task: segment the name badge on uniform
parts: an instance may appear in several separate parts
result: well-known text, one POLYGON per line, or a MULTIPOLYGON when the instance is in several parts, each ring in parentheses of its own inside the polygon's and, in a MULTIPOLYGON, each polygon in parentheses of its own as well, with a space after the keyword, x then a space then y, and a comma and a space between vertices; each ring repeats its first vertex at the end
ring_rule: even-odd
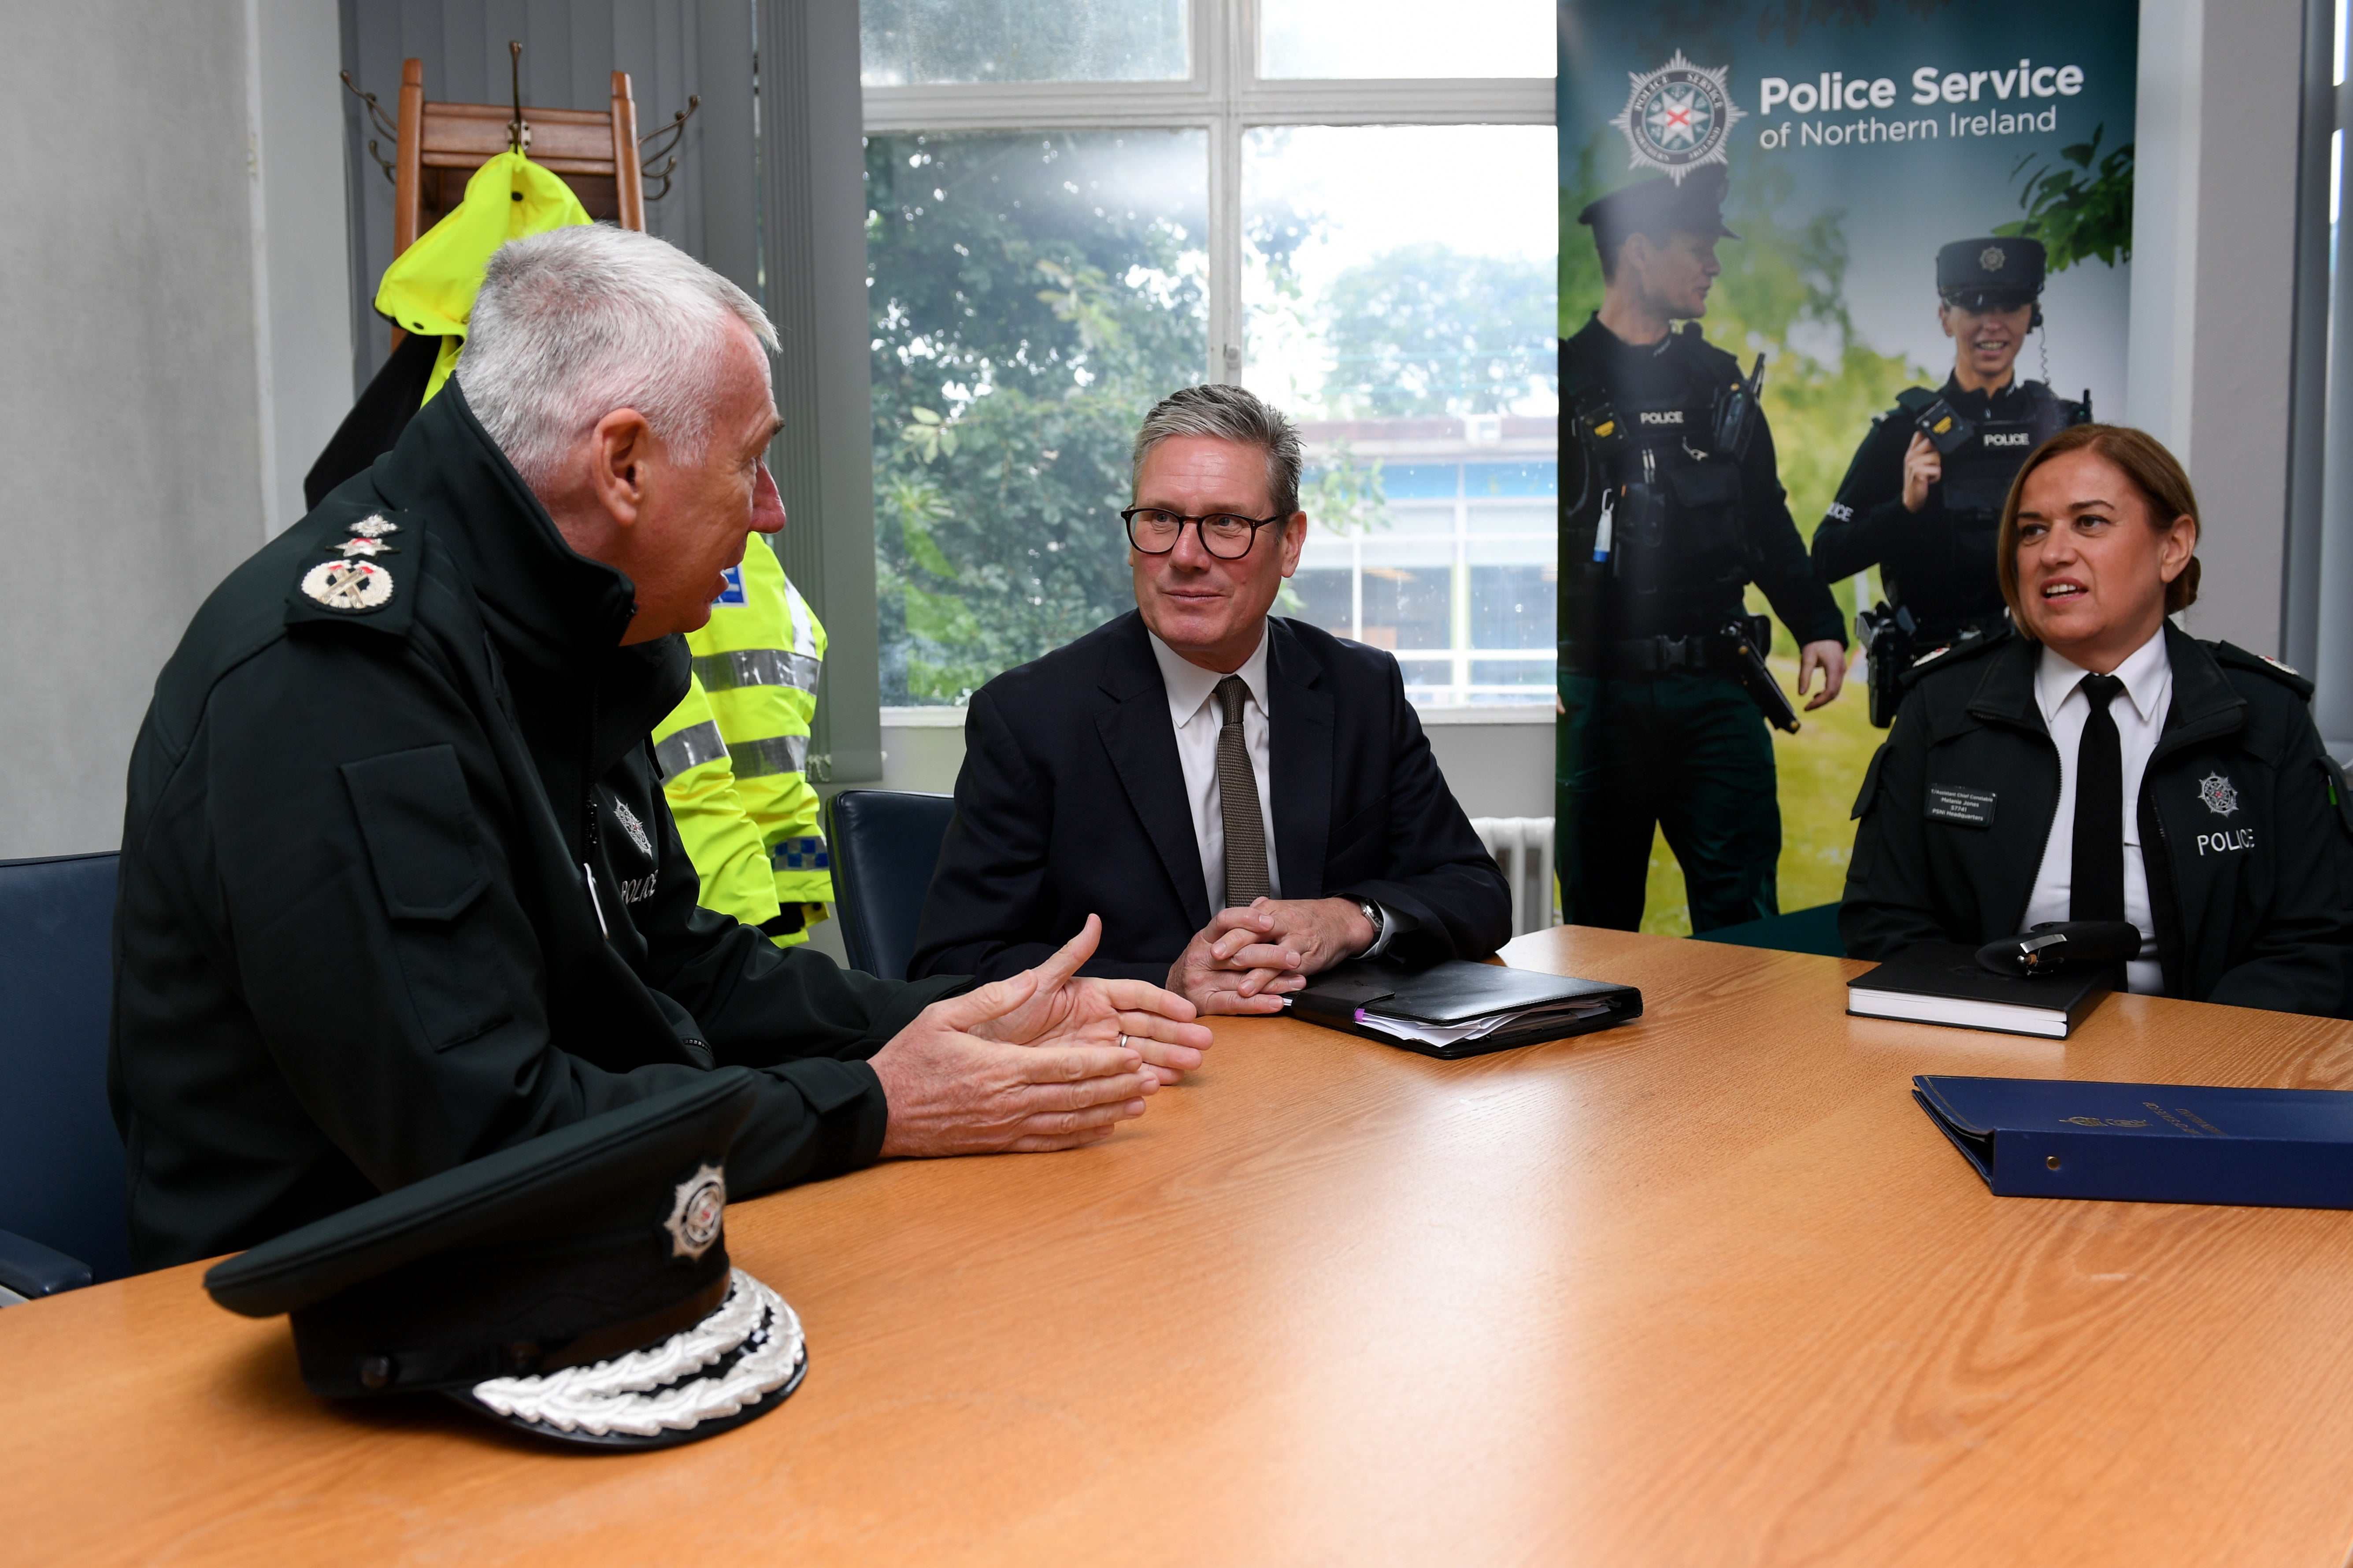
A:
POLYGON ((1993 824, 1997 796, 1994 793, 1957 786, 1931 784, 1927 789, 1926 816, 1930 818, 1976 827, 1989 827, 1993 824))

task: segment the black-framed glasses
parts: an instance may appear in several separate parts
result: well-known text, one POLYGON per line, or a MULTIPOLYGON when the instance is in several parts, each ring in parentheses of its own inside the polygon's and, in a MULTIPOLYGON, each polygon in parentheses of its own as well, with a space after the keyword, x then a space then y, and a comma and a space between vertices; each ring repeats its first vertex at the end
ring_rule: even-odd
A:
POLYGON ((1187 523, 1194 526, 1204 549, 1212 556, 1228 561, 1242 558, 1251 551, 1258 530, 1287 521, 1282 515, 1257 520, 1229 513, 1187 516, 1159 508, 1132 507, 1120 512, 1132 545, 1141 552, 1153 555, 1173 552, 1187 523))

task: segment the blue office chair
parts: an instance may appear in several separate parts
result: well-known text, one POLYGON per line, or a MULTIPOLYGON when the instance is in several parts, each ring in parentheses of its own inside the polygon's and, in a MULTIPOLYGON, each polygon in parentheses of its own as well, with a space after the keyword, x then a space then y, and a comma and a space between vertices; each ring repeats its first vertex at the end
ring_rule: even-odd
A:
POLYGON ((852 967, 884 978, 904 979, 915 950, 921 913, 954 810, 952 796, 901 791, 846 790, 834 796, 828 809, 836 907, 844 945, 852 967))
POLYGON ((111 986, 111 935, 119 856, 108 853, 0 861, 0 1285, 29 1299, 132 1273, 128 1251, 125 1154, 108 1104, 106 1069, 111 986))
POLYGON ((1777 916, 1719 928, 1694 936, 1698 940, 1779 951, 1840 957, 1845 956, 1837 926, 1840 903, 1832 902, 1777 916))

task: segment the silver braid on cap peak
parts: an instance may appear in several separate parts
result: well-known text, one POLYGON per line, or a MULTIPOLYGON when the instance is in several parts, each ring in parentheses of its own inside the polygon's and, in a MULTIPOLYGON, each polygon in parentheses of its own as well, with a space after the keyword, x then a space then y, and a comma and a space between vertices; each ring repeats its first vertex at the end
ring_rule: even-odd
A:
POLYGON ((535 1376, 494 1379, 474 1385, 471 1395, 498 1415, 597 1436, 615 1432, 650 1436, 664 1429, 688 1430, 708 1419, 734 1415, 789 1382, 802 1357, 803 1334, 797 1314, 773 1289, 737 1268, 732 1270, 730 1293, 719 1310, 693 1328, 660 1344, 603 1362, 535 1376), (745 1352, 720 1377, 677 1382, 741 1348, 745 1352))

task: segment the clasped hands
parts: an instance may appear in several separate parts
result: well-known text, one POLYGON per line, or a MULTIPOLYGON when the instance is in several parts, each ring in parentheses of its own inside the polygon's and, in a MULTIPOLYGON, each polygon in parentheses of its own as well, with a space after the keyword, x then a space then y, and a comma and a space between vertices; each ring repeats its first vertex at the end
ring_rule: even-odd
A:
POLYGON ((1271 1014, 1282 1010, 1284 994, 1304 987, 1308 977, 1362 952, 1376 939, 1372 924, 1354 900, 1343 898, 1281 901, 1261 897, 1248 906, 1223 910, 1192 940, 1170 970, 1166 987, 1188 1001, 1201 1014, 1271 1014))
POLYGON ((1075 971, 1095 952, 1102 922, 1092 915, 1082 931, 1042 964, 928 1007, 871 1058, 889 1108, 881 1154, 887 1157, 1067 1149, 1100 1142, 1121 1121, 1144 1114, 1145 1098, 1199 1065, 1212 1037, 1189 1001, 1142 981, 1078 977, 1075 971))

